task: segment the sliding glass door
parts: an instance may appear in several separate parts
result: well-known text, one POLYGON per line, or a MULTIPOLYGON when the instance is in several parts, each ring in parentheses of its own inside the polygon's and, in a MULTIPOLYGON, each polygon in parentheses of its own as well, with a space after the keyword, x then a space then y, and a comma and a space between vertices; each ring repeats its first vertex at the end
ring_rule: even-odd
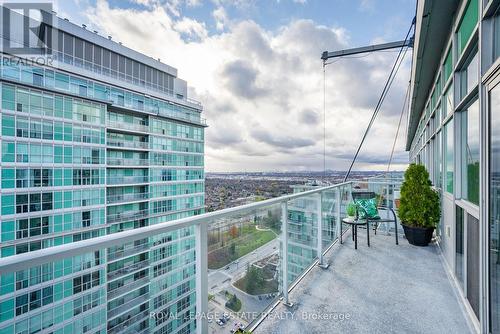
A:
POLYGON ((490 124, 489 128, 490 136, 490 147, 489 162, 490 166, 489 191, 490 198, 489 207, 489 279, 490 301, 490 320, 492 333, 500 333, 500 259, 499 252, 500 230, 500 134, 500 84, 497 83, 490 91, 489 95, 490 119, 490 124))

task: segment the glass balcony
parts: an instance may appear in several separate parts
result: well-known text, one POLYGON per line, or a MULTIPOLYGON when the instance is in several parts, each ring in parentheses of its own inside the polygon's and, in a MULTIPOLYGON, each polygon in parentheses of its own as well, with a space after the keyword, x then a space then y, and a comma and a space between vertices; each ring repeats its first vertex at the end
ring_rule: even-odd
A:
POLYGON ((143 158, 112 158, 108 157, 107 160, 107 164, 111 166, 145 166, 149 165, 149 159, 143 158))
POLYGON ((107 198, 107 203, 109 204, 113 204, 127 202, 131 202, 145 200, 149 198, 149 193, 127 193, 129 194, 124 194, 108 195, 107 198))
POLYGON ((107 122, 107 126, 110 127, 119 129, 132 130, 143 132, 149 132, 149 126, 144 124, 133 123, 125 122, 112 121, 108 119, 107 122))
MULTIPOLYGON (((305 186, 293 194, 240 206, 143 227, 0 259, 1 276, 40 265, 55 266, 56 261, 99 251, 106 253, 108 300, 118 300, 130 292, 148 286, 148 296, 169 295, 155 307, 144 294, 139 297, 133 295, 108 311, 108 332, 151 331, 168 324, 170 320, 157 321, 154 328, 143 328, 143 318, 154 312, 168 310, 170 317, 193 317, 202 333, 224 333, 240 328, 257 333, 344 332, 436 332, 465 333, 471 331, 442 263, 437 246, 422 248, 411 247, 404 239, 400 224, 371 226, 378 234, 370 233, 370 248, 366 241, 367 229, 360 228, 358 234, 358 248, 354 249, 350 228, 340 225, 353 191, 374 191, 380 203, 397 211, 401 179, 375 178, 369 180, 355 181, 324 187, 305 186), (174 283, 164 280, 162 275, 177 271, 179 276, 174 283), (173 248, 168 248, 172 235, 180 242, 173 248), (184 298, 190 295, 196 300, 195 305, 184 298), (396 230, 399 234, 399 246, 395 242, 396 230), (344 243, 340 245, 339 238, 342 230, 344 243), (190 309, 196 309, 192 315, 185 315, 190 309)), ((147 209, 108 216, 108 222, 125 221, 147 216, 147 209)))
POLYGON ((131 148, 144 149, 148 149, 149 147, 149 143, 147 142, 132 141, 128 140, 108 139, 107 141, 107 145, 115 147, 131 148))
POLYGON ((148 183, 148 176, 108 176, 107 179, 107 184, 110 185, 118 185, 135 184, 148 183))
POLYGON ((143 209, 141 210, 131 211, 121 212, 123 213, 109 214, 107 216, 107 222, 110 223, 115 223, 119 222, 130 221, 147 217, 149 214, 149 210, 147 209, 143 209))

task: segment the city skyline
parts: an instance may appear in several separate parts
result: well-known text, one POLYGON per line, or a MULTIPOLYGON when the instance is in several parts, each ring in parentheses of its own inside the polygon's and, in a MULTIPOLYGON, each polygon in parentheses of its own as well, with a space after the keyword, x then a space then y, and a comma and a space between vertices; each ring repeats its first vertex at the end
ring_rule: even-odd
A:
MULTIPOLYGON (((322 51, 339 49, 402 39, 414 15, 415 1, 396 1, 391 6, 373 1, 278 1, 271 4, 260 1, 103 1, 76 0, 56 3, 59 16, 68 18, 76 24, 84 23, 104 36, 111 35, 114 40, 179 69, 179 74, 189 82, 189 95, 202 102, 209 127, 206 132, 206 172, 293 171, 323 170, 323 80, 320 56, 322 51), (75 10, 75 1, 82 10, 75 10)), ((327 130, 326 168, 330 170, 343 170, 347 168, 365 129, 396 54, 392 52, 380 52, 353 59, 343 59, 327 67, 327 130)), ((386 170, 409 76, 409 57, 403 64, 371 133, 354 167, 358 170, 386 170)), ((401 131, 394 157, 393 169, 401 170, 405 168, 408 156, 404 149, 403 131, 401 131)))

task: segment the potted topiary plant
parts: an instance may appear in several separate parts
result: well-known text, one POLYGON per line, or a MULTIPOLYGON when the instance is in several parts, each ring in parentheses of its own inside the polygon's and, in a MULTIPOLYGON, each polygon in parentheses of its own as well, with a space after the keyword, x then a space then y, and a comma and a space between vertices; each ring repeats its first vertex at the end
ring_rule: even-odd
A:
POLYGON ((347 214, 349 218, 354 218, 356 215, 356 204, 353 202, 349 202, 346 208, 346 214, 347 214))
POLYGON ((431 182, 427 171, 423 165, 411 164, 406 171, 400 194, 399 216, 401 220, 406 238, 410 244, 418 246, 427 246, 432 238, 433 232, 439 222, 441 213, 439 195, 431 186, 431 182))

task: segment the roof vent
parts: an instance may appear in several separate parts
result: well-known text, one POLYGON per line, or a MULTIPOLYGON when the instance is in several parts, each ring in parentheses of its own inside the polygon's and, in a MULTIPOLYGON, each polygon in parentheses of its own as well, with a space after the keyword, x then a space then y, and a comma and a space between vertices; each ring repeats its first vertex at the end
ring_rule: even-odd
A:
POLYGON ((68 18, 64 18, 64 20, 69 22, 69 19, 68 18))
POLYGON ((84 24, 82 24, 82 28, 85 29, 88 27, 84 24))
POLYGON ((98 31, 96 30, 92 31, 96 34, 98 34, 98 31))
POLYGON ((112 40, 112 36, 110 35, 108 35, 108 39, 111 40, 112 40))

